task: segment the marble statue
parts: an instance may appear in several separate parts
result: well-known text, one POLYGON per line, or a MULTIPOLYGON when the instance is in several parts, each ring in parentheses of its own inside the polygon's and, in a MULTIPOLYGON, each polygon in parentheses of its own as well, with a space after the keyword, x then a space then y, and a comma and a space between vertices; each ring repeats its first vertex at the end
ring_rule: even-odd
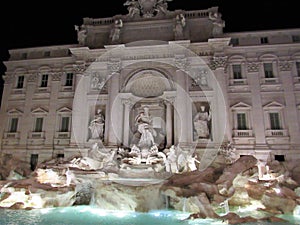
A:
POLYGON ((93 76, 92 80, 91 81, 91 88, 94 89, 100 90, 104 87, 105 83, 105 81, 106 81, 104 77, 98 76, 93 76))
POLYGON ((167 14, 168 10, 167 11, 168 6, 167 2, 173 1, 171 0, 127 0, 124 4, 124 6, 127 6, 128 14, 128 16, 132 18, 136 16, 141 16, 145 18, 150 18, 159 15, 163 15, 167 14))
POLYGON ((83 26, 81 26, 75 25, 75 29, 77 32, 77 38, 79 45, 85 45, 87 34, 86 28, 83 26))
POLYGON ((222 34, 223 33, 223 29, 225 26, 225 21, 223 21, 221 17, 222 17, 222 14, 217 12, 210 12, 209 15, 209 19, 212 21, 213 25, 213 30, 212 32, 213 36, 217 36, 222 34))
POLYGON ((156 133, 152 126, 152 118, 149 113, 149 109, 148 107, 144 107, 144 110, 138 114, 135 120, 137 127, 138 132, 141 134, 140 141, 139 139, 138 147, 142 148, 146 148, 150 149, 154 144, 155 146, 154 137, 155 135, 156 137, 156 133))
POLYGON ((178 173, 177 159, 177 155, 176 150, 174 146, 171 146, 168 153, 166 155, 166 160, 165 164, 166 168, 166 172, 178 173))
POLYGON ((175 40, 179 40, 184 38, 183 30, 186 24, 184 15, 182 14, 180 14, 176 16, 175 28, 174 29, 175 36, 175 40))
POLYGON ((98 139, 102 140, 103 139, 104 127, 104 122, 105 122, 103 114, 101 109, 98 109, 96 114, 94 118, 90 123, 89 128, 91 132, 91 139, 98 139))
POLYGON ((134 17, 135 15, 139 15, 140 13, 139 2, 135 0, 127 0, 124 4, 124 6, 128 6, 127 8, 129 13, 128 14, 129 17, 134 17))
POLYGON ((225 160, 225 163, 228 164, 233 164, 239 157, 239 156, 236 152, 236 148, 234 147, 232 143, 228 142, 230 143, 226 143, 221 146, 219 150, 219 153, 224 156, 225 160))
POLYGON ((111 29, 110 39, 111 37, 111 42, 114 43, 118 42, 120 38, 121 28, 123 27, 123 23, 122 19, 116 19, 114 23, 114 26, 112 30, 111 29))
POLYGON ((169 2, 173 0, 171 0, 158 0, 156 4, 156 8, 155 10, 159 13, 167 14, 165 13, 167 13, 167 9, 168 5, 167 2, 169 1, 169 2))
POLYGON ((211 120, 211 114, 210 110, 209 112, 205 110, 205 106, 202 105, 200 108, 200 110, 195 116, 193 121, 194 123, 194 128, 196 132, 197 138, 199 138, 208 139, 210 134, 208 122, 211 120))

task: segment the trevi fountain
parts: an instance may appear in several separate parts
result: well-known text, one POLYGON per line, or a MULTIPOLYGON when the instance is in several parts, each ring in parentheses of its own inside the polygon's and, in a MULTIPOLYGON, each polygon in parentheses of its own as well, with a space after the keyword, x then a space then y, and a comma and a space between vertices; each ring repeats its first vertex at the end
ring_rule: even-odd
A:
MULTIPOLYGON (((267 164, 250 155, 238 157, 232 144, 228 143, 221 146, 210 165, 203 169, 197 156, 192 149, 188 150, 182 149, 179 145, 160 150, 155 141, 158 135, 153 128, 151 116, 148 111, 148 107, 144 106, 143 110, 136 116, 135 121, 137 132, 130 148, 109 149, 102 147, 98 142, 94 142, 90 148, 87 156, 76 155, 68 159, 55 159, 43 162, 32 173, 27 164, 16 158, 3 157, 1 164, 1 193, 0 204, 3 223, 12 224, 18 212, 23 211, 26 218, 19 224, 110 224, 104 218, 110 217, 114 224, 220 224, 226 223, 233 224, 250 223, 268 224, 272 223, 287 224, 299 221, 300 188, 298 183, 290 177, 289 165, 283 164, 276 161, 267 164), (98 219, 90 219, 90 215, 84 217, 84 221, 74 215, 72 220, 67 213, 71 208, 80 210, 76 213, 90 213, 98 219), (51 218, 42 219, 47 213, 51 218), (151 220, 144 215, 152 216, 151 220)), ((97 114, 88 127, 101 137, 103 117, 97 114)))
MULTIPOLYGON (((83 83, 77 84, 78 94, 75 93, 73 108, 74 114, 72 118, 74 137, 79 142, 78 146, 84 145, 85 152, 75 151, 63 158, 55 158, 43 161, 32 171, 27 163, 14 156, 2 154, 0 166, 0 224, 175 224, 300 224, 300 197, 299 174, 293 174, 294 165, 274 160, 268 161, 249 155, 240 156, 232 142, 221 138, 226 126, 221 123, 225 111, 218 84, 214 85, 214 80, 209 69, 195 76, 195 71, 189 74, 194 80, 194 88, 200 87, 210 93, 219 93, 216 99, 209 95, 201 97, 194 109, 184 107, 189 104, 179 96, 184 95, 184 82, 183 78, 185 58, 181 55, 190 56, 190 64, 195 64, 193 55, 183 50, 184 40, 179 47, 174 44, 166 44, 157 41, 149 42, 150 50, 145 47, 144 52, 151 51, 157 54, 164 51, 175 57, 175 65, 168 65, 168 61, 158 62, 146 61, 142 63, 143 68, 150 68, 145 70, 136 69, 135 76, 123 79, 127 82, 119 99, 110 103, 113 114, 111 118, 103 105, 95 103, 92 113, 81 114, 78 109, 87 110, 85 104, 88 94, 81 91, 89 85, 83 83), (180 68, 174 70, 178 84, 165 78, 162 73, 168 73, 163 69, 152 69, 156 66, 169 68, 180 68), (114 131, 120 141, 118 145, 107 145, 106 141, 114 131), (194 116, 187 121, 171 123, 191 111, 194 116), (124 122, 119 116, 120 106, 124 107, 124 122), (79 121, 89 121, 85 129, 79 121), (108 134, 104 132, 108 124, 112 124, 108 134), (197 141, 203 152, 196 151, 197 141), (180 136, 180 128, 184 131, 180 136), (175 108, 172 115, 171 108, 175 108)), ((137 46, 148 46, 143 42, 131 43, 132 51, 124 47, 117 47, 92 63, 87 71, 102 68, 108 55, 113 59, 121 58, 120 53, 129 58, 137 46)), ((99 91, 106 86, 107 81, 100 76, 83 76, 83 82, 90 78, 91 88, 99 91)), ((159 17, 166 13, 166 1, 159 1, 165 4, 157 4, 158 9, 143 7, 144 19, 150 18, 155 11, 159 17)), ((182 30, 185 24, 183 13, 176 16, 176 38, 180 39, 183 35, 182 30)), ((118 40, 123 23, 121 19, 116 22, 112 39, 113 43, 118 40)), ((127 1, 129 17, 135 18, 140 9, 131 4, 137 1, 127 1)), ((113 61, 110 68, 114 73, 120 69, 113 61)), ((79 42, 83 42, 85 37, 80 37, 80 30, 77 26, 79 42)), ((107 79, 112 79, 111 86, 117 81, 114 75, 107 79)), ((213 32, 219 32, 219 25, 213 32)), ((133 69, 129 66, 125 70, 133 69)), ((73 54, 77 54, 73 48, 73 54)))

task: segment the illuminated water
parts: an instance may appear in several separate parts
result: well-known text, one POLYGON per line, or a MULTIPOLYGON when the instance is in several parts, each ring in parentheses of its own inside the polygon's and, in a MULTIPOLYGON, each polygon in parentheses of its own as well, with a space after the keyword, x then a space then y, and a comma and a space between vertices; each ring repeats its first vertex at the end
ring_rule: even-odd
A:
MULTIPOLYGON (((105 211, 89 206, 76 206, 78 207, 56 208, 45 209, 37 210, 37 209, 26 211, 28 210, 14 210, 0 209, 0 224, 3 225, 189 225, 203 225, 207 224, 212 225, 224 225, 225 223, 219 220, 205 219, 199 219, 191 221, 184 220, 190 214, 174 211, 152 211, 148 213, 138 213, 119 211, 105 211)), ((300 217, 282 217, 285 219, 290 221, 290 223, 273 223, 279 225, 300 224, 300 217)), ((258 225, 270 225, 272 223, 262 222, 257 223, 251 223, 258 225)))

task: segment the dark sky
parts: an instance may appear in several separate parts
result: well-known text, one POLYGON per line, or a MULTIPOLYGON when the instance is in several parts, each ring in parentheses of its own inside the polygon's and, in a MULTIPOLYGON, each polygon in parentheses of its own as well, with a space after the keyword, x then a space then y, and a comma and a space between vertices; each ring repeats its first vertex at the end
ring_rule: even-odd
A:
MULTIPOLYGON (((81 25, 84 17, 98 18, 109 17, 119 14, 127 15, 127 10, 123 3, 127 0, 100 0, 96 1, 92 0, 75 2, 58 0, 46 1, 37 1, 27 0, 25 1, 6 1, 4 6, 0 7, 1 30, 0 41, 0 74, 4 74, 6 70, 2 62, 8 60, 8 49, 42 46, 66 44, 72 44, 76 43, 76 33, 74 29, 74 25, 81 25)), ((299 7, 296 6, 297 1, 293 0, 188 0, 173 0, 169 5, 169 10, 181 9, 186 10, 200 10, 215 6, 219 6, 219 10, 222 14, 226 24, 224 31, 229 32, 247 31, 290 28, 300 28, 300 18, 299 7)))

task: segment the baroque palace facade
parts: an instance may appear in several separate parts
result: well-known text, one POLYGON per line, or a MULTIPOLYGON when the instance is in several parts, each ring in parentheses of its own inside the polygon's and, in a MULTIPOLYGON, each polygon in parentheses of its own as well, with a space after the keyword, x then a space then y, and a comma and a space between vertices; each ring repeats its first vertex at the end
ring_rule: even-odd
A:
POLYGON ((5 82, 1 109, 0 154, 11 154, 26 160, 34 168, 38 162, 49 159, 87 153, 94 143, 106 148, 130 148, 139 146, 140 138, 148 136, 143 127, 136 126, 141 112, 151 114, 151 129, 146 129, 159 150, 163 150, 178 145, 185 149, 192 149, 201 157, 212 157, 224 143, 232 143, 239 155, 254 155, 263 160, 290 161, 300 159, 300 29, 296 29, 227 33, 222 33, 225 25, 217 6, 204 10, 187 11, 181 10, 171 11, 167 10, 167 1, 127 1, 128 14, 98 19, 84 18, 82 26, 75 26, 78 36, 78 44, 9 50, 10 59, 4 62, 7 68, 4 78, 5 82))

